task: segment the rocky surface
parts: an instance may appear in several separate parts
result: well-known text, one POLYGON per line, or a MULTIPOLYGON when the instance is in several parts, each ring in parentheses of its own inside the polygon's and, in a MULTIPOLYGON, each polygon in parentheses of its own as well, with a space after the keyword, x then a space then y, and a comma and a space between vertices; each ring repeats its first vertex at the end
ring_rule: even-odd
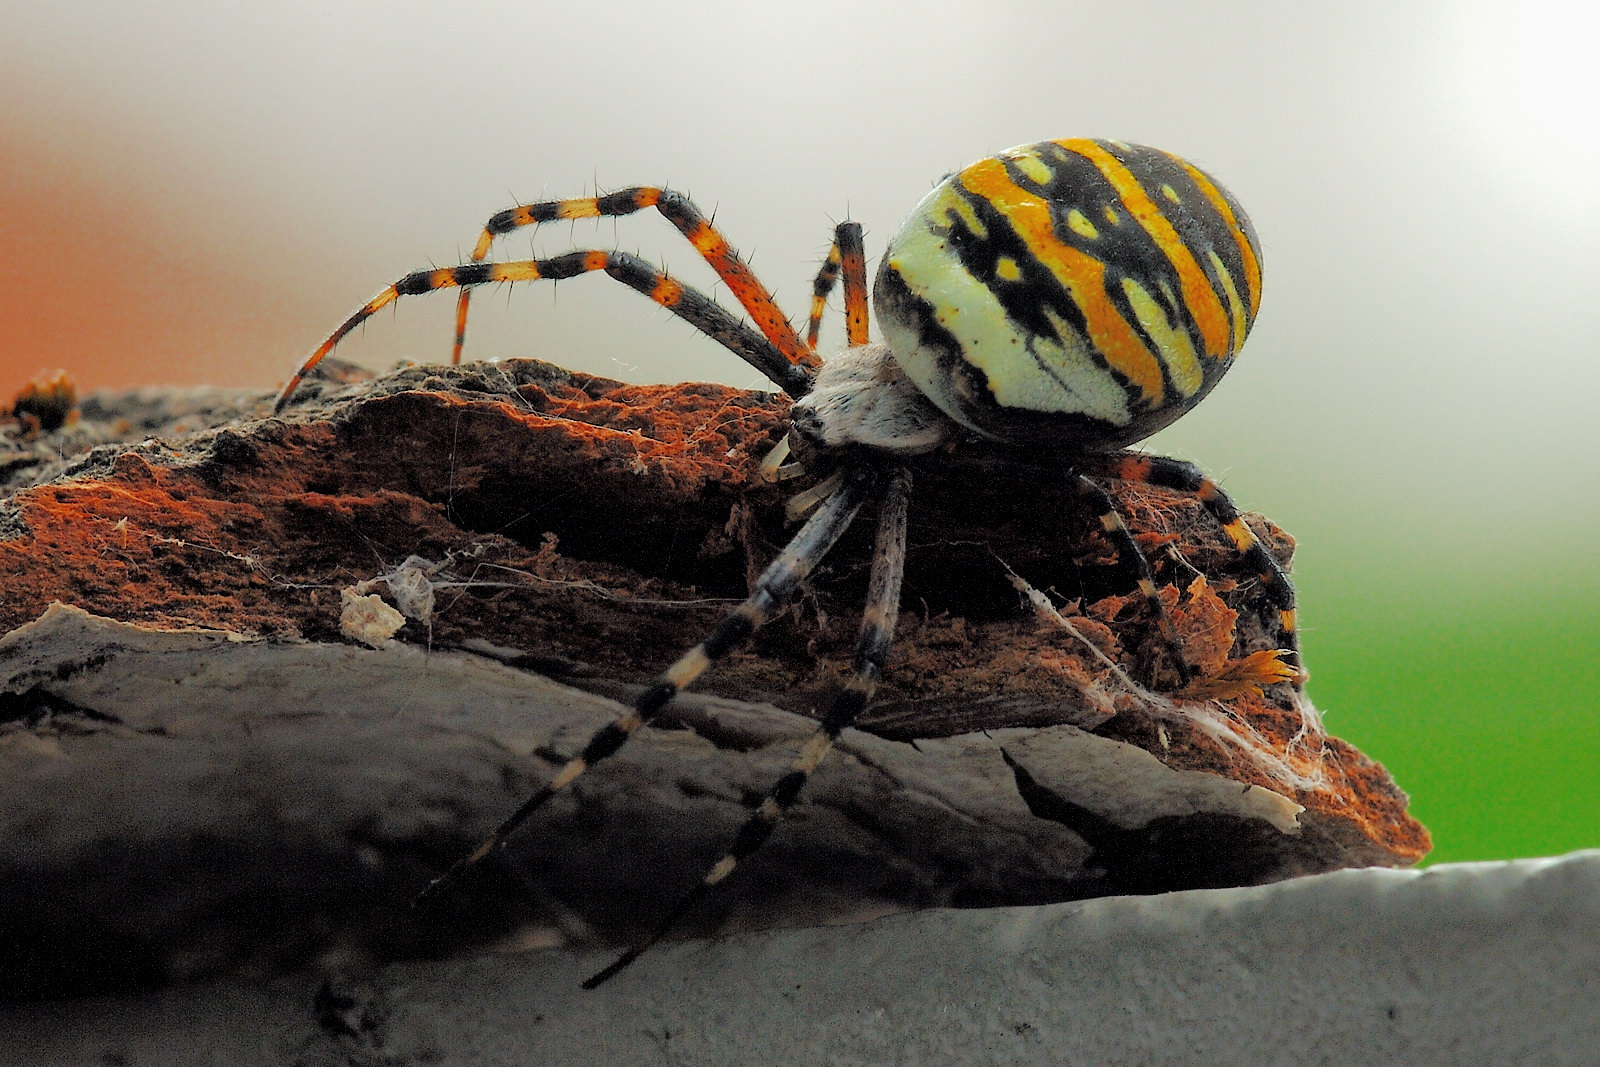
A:
POLYGON ((1422 871, 1350 870, 1263 886, 1015 908, 922 911, 855 926, 767 932, 663 945, 609 985, 588 993, 576 984, 606 960, 604 953, 556 950, 398 963, 358 974, 300 973, 259 980, 219 980, 140 995, 0 1006, 0 1062, 59 1067, 98 1063, 140 1067, 392 1067, 469 1065, 693 1063, 701 1067, 751 1064, 1169 1064, 1304 1065, 1399 1064, 1472 1067, 1488 1064, 1589 1065, 1600 1036, 1593 986, 1600 959, 1592 921, 1600 889, 1600 850, 1550 859, 1444 865, 1422 871))
MULTIPOLYGON (((716 858, 755 798, 778 777, 847 672, 870 546, 870 520, 844 540, 792 610, 717 667, 692 696, 528 823, 505 855, 430 911, 411 910, 410 896, 491 828, 657 672, 717 622, 791 533, 783 507, 805 482, 765 483, 754 470, 782 434, 785 400, 714 385, 639 387, 522 361, 319 380, 279 419, 264 394, 157 391, 86 398, 79 418, 55 430, 21 424, 0 443, 0 589, 0 988, 19 996, 133 987, 245 967, 271 972, 313 960, 386 960, 444 953, 482 942, 613 944, 637 935, 716 858)), ((878 702, 818 775, 773 841, 686 921, 683 933, 833 922, 930 905, 988 906, 1263 882, 1354 865, 1408 865, 1427 851, 1427 836, 1382 768, 1323 731, 1314 709, 1287 684, 1200 701, 1163 697, 1163 644, 1140 599, 1117 587, 1113 555, 1077 502, 1047 481, 974 472, 943 460, 917 472, 902 626, 878 702)), ((1193 501, 1157 490, 1110 487, 1157 571, 1189 658, 1212 679, 1271 644, 1257 620, 1264 604, 1220 533, 1193 501)), ((1259 518, 1256 531, 1287 562, 1293 542, 1259 518)))

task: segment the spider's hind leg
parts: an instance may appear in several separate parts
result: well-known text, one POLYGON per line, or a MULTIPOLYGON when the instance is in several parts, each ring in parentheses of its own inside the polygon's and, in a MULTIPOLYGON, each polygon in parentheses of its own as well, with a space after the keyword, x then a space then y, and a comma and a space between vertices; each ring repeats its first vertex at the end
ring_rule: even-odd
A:
POLYGON ((1268 677, 1266 681, 1292 681, 1297 688, 1303 686, 1305 677, 1298 646, 1295 592, 1287 573, 1249 528, 1235 505, 1219 485, 1191 462, 1140 453, 1124 453, 1106 457, 1103 463, 1091 464, 1094 473, 1114 479, 1172 489, 1194 496, 1224 531, 1244 565, 1255 572, 1273 612, 1264 618, 1268 635, 1275 634, 1279 646, 1276 665, 1282 677, 1268 677))
POLYGON ((1194 677, 1193 669, 1187 659, 1174 623, 1159 596, 1149 559, 1138 545, 1109 494, 1089 477, 1079 470, 1067 470, 1065 474, 1073 491, 1086 500, 1095 511, 1103 534, 1110 541, 1129 580, 1147 601, 1160 629, 1161 636, 1182 688, 1190 685, 1194 677))

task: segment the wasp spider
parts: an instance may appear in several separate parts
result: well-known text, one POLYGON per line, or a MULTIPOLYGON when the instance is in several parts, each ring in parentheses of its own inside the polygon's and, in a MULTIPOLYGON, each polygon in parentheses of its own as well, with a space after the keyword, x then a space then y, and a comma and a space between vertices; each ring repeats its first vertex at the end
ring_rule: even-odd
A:
POLYGON ((585 984, 591 988, 626 966, 764 841, 838 736, 865 710, 888 655, 899 607, 912 470, 929 459, 1025 469, 1038 479, 1059 479, 1092 506, 1131 586, 1140 590, 1162 634, 1181 697, 1196 681, 1152 580, 1152 568, 1098 481, 1111 478, 1191 492, 1214 516, 1266 593, 1281 648, 1262 672, 1261 682, 1300 682, 1292 585, 1217 484, 1189 463, 1123 450, 1173 421, 1200 401, 1229 368, 1251 328, 1261 292, 1260 249, 1250 221, 1230 194, 1198 167, 1160 150, 1113 141, 1074 139, 1029 144, 977 162, 940 182, 913 211, 882 257, 872 294, 884 341, 869 341, 866 263, 859 225, 843 222, 816 281, 805 341, 718 229, 684 195, 656 186, 517 206, 490 218, 467 265, 409 273, 357 311, 307 360, 278 398, 281 411, 306 373, 356 325, 402 296, 459 287, 455 356, 459 359, 471 286, 604 272, 653 300, 746 360, 794 399, 788 445, 818 486, 805 496, 815 509, 738 607, 640 694, 631 709, 601 730, 484 842, 423 891, 426 898, 493 853, 537 809, 619 748, 717 660, 782 610, 870 500, 877 502, 877 537, 851 680, 823 717, 817 730, 705 877, 660 920, 655 932, 585 984), (653 207, 680 230, 738 300, 755 327, 635 255, 590 249, 516 262, 485 261, 496 236, 551 220, 626 215, 653 207), (842 277, 849 346, 823 363, 814 350, 826 298, 842 277))

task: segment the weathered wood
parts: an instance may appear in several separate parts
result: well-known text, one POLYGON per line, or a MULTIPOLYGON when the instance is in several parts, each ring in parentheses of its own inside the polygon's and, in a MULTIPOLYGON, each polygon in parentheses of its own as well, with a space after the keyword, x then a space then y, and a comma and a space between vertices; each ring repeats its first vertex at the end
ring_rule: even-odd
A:
MULTIPOLYGON (((635 934, 696 879, 784 768, 847 668, 871 530, 847 537, 797 608, 708 676, 702 688, 528 823, 504 858, 431 910, 411 910, 410 896, 475 842, 662 667, 710 627, 787 535, 782 506, 795 487, 757 484, 750 472, 782 431, 783 400, 716 386, 635 387, 519 360, 498 365, 403 370, 373 382, 343 383, 274 420, 264 397, 99 397, 47 443, 12 441, 12 492, 0 507, 0 942, 0 982, 10 994, 111 988, 252 965, 276 970, 324 954, 398 959, 501 938, 612 944, 635 934), (391 621, 375 631, 340 626, 344 603, 363 594, 391 621)), ((683 933, 824 922, 937 904, 990 905, 1259 882, 1349 865, 1412 863, 1428 842, 1383 769, 1322 731, 1313 708, 1285 685, 1226 701, 1172 703, 1138 684, 1159 668, 1161 643, 1137 598, 1110 586, 1110 553, 1066 494, 949 468, 919 472, 902 630, 874 716, 849 732, 770 844, 686 923, 683 933), (1067 621, 1040 619, 1021 602, 1007 569, 1054 596, 1067 621)), ((1126 487, 1116 497, 1158 568, 1188 653, 1204 673, 1265 646, 1250 583, 1231 580, 1228 543, 1190 500, 1126 487)), ((1256 528, 1286 561, 1290 542, 1260 522, 1256 528)))

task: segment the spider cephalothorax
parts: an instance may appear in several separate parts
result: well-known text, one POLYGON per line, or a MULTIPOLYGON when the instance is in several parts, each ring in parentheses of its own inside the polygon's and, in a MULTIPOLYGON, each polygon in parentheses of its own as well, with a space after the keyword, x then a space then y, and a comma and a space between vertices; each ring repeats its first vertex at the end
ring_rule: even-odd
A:
POLYGON ((281 411, 303 377, 352 328, 401 296, 459 286, 456 358, 464 335, 470 287, 493 281, 559 279, 601 270, 658 303, 739 355, 794 398, 789 441, 819 485, 801 496, 811 515, 754 584, 749 597, 639 695, 632 708, 600 731, 481 845, 427 888, 428 896, 498 849, 530 814, 619 747, 714 662, 783 609, 869 501, 878 503, 877 536, 852 677, 823 716, 820 726, 705 878, 661 920, 654 934, 585 984, 593 986, 626 965, 764 841, 837 737, 866 708, 887 657, 897 620, 913 467, 929 456, 1018 467, 1061 481, 1088 504, 1160 628, 1181 697, 1201 690, 1158 594, 1150 566, 1099 480, 1142 482, 1192 493, 1218 521, 1267 596, 1281 650, 1255 663, 1255 683, 1300 683, 1292 587, 1219 487, 1190 463, 1121 450, 1168 424, 1199 402, 1229 368, 1253 322, 1261 291, 1260 250, 1250 222, 1230 194, 1198 168, 1168 153, 1120 141, 1041 141, 982 160, 945 179, 916 207, 881 259, 873 296, 884 342, 869 341, 866 266, 859 225, 842 222, 816 283, 807 338, 802 341, 767 291, 701 212, 682 194, 654 187, 518 206, 491 218, 468 264, 407 274, 350 317, 305 363, 278 398, 281 411), (580 250, 545 259, 486 262, 494 237, 523 226, 559 219, 624 215, 655 207, 683 233, 739 301, 755 327, 639 258, 619 251, 580 250), (816 355, 818 328, 828 294, 842 275, 849 347, 824 363, 816 355))

